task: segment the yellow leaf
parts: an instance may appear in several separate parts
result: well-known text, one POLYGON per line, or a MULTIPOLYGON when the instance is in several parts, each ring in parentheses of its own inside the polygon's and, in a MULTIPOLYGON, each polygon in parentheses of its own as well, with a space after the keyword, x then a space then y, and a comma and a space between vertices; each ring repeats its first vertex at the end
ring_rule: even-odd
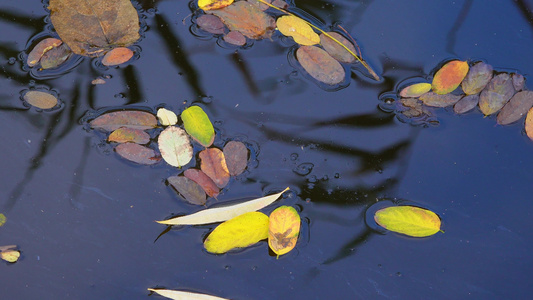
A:
POLYGON ((154 289, 148 288, 148 290, 156 293, 160 295, 171 299, 178 300, 226 300, 228 299, 209 295, 176 290, 162 289, 154 289))
POLYGON ((406 98, 415 97, 413 98, 419 97, 424 94, 430 91, 431 89, 431 84, 427 83, 416 83, 403 88, 400 92, 400 96, 406 98))
POLYGON ((0 258, 11 263, 13 263, 17 262, 17 261, 20 256, 20 251, 16 250, 16 246, 12 245, 8 246, 4 246, 0 247, 0 258))
POLYGON ((441 222, 439 217, 434 212, 414 206, 397 206, 395 207, 389 207, 379 210, 375 213, 374 218, 377 224, 391 231, 392 231, 415 237, 424 237, 432 235, 438 232, 440 229, 441 222))
POLYGON ((220 9, 230 5, 235 1, 233 0, 198 0, 198 4, 199 8, 205 11, 212 10, 220 9))
POLYGON ((6 223, 7 219, 4 214, 0 213, 0 227, 2 226, 6 223))
POLYGON ((269 225, 269 217, 260 212, 249 212, 227 221, 217 226, 204 242, 204 246, 208 252, 219 254, 224 253, 232 249, 246 247, 256 243, 268 237, 269 225))
POLYGON ((468 73, 469 67, 468 63, 465 61, 454 60, 449 62, 442 66, 442 68, 437 71, 433 79, 432 83, 432 87, 433 91, 437 94, 446 94, 451 92, 455 90, 461 83, 468 73))
POLYGON ((268 242, 271 249, 279 256, 288 253, 295 247, 300 231, 300 217, 295 209, 289 206, 281 206, 275 210, 270 214, 269 231, 269 237, 268 242))
POLYGON ((533 108, 530 108, 527 114, 525 122, 525 130, 528 137, 532 140, 533 140, 533 108))
POLYGON ((318 34, 314 32, 312 28, 305 21, 298 17, 290 15, 286 16, 283 16, 277 19, 276 23, 279 31, 284 35, 293 37, 296 43, 303 45, 309 45, 307 46, 318 44, 320 43, 320 38, 318 34))

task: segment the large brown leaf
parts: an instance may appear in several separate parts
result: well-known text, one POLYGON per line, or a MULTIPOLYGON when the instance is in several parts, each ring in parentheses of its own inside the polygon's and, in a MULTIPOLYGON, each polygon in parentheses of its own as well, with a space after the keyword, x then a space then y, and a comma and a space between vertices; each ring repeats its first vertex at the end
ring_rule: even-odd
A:
POLYGON ((217 148, 209 148, 200 152, 199 156, 201 160, 201 169, 205 174, 211 178, 216 185, 220 188, 224 188, 228 184, 230 175, 228 170, 223 152, 217 148))
POLYGON ((100 116, 90 122, 90 126, 93 128, 106 131, 113 131, 121 127, 125 127, 130 128, 144 130, 153 128, 157 126, 157 120, 155 116, 149 112, 133 110, 127 111, 119 111, 107 113, 100 116))
POLYGON ((119 144, 116 148, 115 146, 115 151, 122 157, 133 162, 140 164, 147 165, 151 165, 159 162, 161 158, 154 150, 144 146, 132 143, 125 143, 123 144, 119 144))
POLYGON ((502 125, 506 125, 517 121, 523 117, 533 105, 533 91, 522 91, 517 93, 516 93, 502 109, 497 117, 497 122, 502 125))
POLYGON ((248 150, 245 145, 241 142, 235 141, 229 141, 224 147, 223 151, 228 169, 230 175, 235 176, 239 175, 246 169, 248 160, 248 150))
POLYGON ((74 53, 86 56, 96 56, 100 53, 111 48, 130 45, 139 39, 139 20, 137 12, 129 0, 51 0, 49 5, 51 21, 60 37, 72 50, 74 53))
POLYGON ((315 46, 301 46, 296 52, 296 56, 298 61, 307 72, 315 79, 329 85, 335 85, 341 83, 345 78, 345 71, 341 64, 331 56, 324 50, 315 46))
POLYGON ((480 109, 484 115, 490 115, 500 110, 511 98, 514 95, 515 91, 510 75, 506 73, 502 73, 493 77, 493 78, 481 93, 480 97, 479 104, 480 109))
POLYGON ((219 17, 230 30, 240 32, 245 36, 252 39, 259 39, 270 38, 276 26, 275 21, 273 18, 262 11, 255 5, 245 1, 240 1, 218 10, 208 11, 208 13, 211 13, 219 17))

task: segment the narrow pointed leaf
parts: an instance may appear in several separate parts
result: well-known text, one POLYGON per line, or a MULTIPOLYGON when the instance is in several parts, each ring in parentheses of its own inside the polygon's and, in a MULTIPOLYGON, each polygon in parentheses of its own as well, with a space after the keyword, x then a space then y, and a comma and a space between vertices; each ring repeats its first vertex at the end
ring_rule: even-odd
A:
POLYGON ((470 95, 477 94, 483 90, 488 83, 489 83, 493 76, 493 70, 492 66, 483 62, 479 62, 472 66, 468 72, 468 73, 464 80, 462 81, 461 86, 465 94, 470 95))
POLYGON ((419 97, 428 92, 431 90, 431 84, 427 83, 416 83, 411 85, 410 85, 402 89, 399 94, 402 97, 409 98, 413 97, 414 98, 419 97))
POLYGON ((168 126, 165 130, 161 132, 158 138, 158 144, 161 155, 166 162, 172 166, 180 168, 190 162, 192 158, 193 154, 193 149, 186 133, 183 129, 173 126, 168 126))
POLYGON ((183 111, 181 115, 185 129, 190 136, 196 141, 205 147, 209 147, 213 143, 215 135, 214 128, 209 118, 202 108, 198 106, 191 106, 183 111))
POLYGON ((173 290, 165 289, 153 289, 149 288, 148 290, 156 293, 160 295, 171 299, 178 300, 229 300, 227 299, 209 295, 205 294, 195 293, 184 291, 173 290))
POLYGON ((192 204, 200 205, 204 205, 206 202, 206 194, 202 188, 202 187, 192 180, 186 177, 182 176, 172 176, 167 179, 168 183, 188 202, 192 204))
POLYGON ((315 46, 301 46, 296 52, 296 56, 298 61, 307 72, 315 79, 323 83, 330 85, 335 85, 344 81, 345 77, 345 71, 341 64, 322 49, 315 46))
POLYGON ((125 144, 120 144, 115 147, 115 152, 124 158, 130 161, 140 164, 147 165, 151 165, 159 162, 161 158, 154 150, 144 146, 132 143, 123 143, 125 144))
POLYGON ((414 206, 397 206, 393 207, 389 207, 379 210, 375 213, 374 218, 377 224, 387 229, 388 230, 414 237, 423 237, 430 236, 440 231, 441 221, 439 217, 434 212, 414 206))
POLYGON ((90 125, 92 128, 106 131, 113 131, 119 128, 124 127, 143 130, 154 128, 157 126, 157 121, 156 117, 152 114, 148 112, 135 110, 128 110, 126 111, 119 111, 107 113, 100 116, 90 122, 90 125))
POLYGON ((515 92, 512 82, 511 77, 506 73, 502 73, 493 77, 493 78, 481 93, 480 97, 479 104, 480 109, 484 115, 490 115, 495 113, 501 109, 511 98, 515 92))
POLYGON ((273 211, 270 215, 269 228, 269 237, 268 242, 271 249, 279 256, 288 253, 295 247, 300 231, 300 225, 301 221, 298 212, 293 207, 287 206, 281 206, 273 211))
POLYGON ((209 148, 204 150, 199 153, 199 157, 201 161, 201 169, 205 174, 211 178, 216 185, 220 188, 224 188, 228 184, 230 176, 225 159, 224 154, 220 149, 216 148, 209 148))
POLYGON ((114 131, 109 135, 108 140, 109 142, 124 143, 130 142, 138 144, 145 144, 149 143, 150 139, 150 135, 142 130, 124 127, 123 127, 114 131))
POLYGON ((229 206, 212 208, 207 209, 188 215, 169 219, 162 221, 157 221, 158 223, 168 225, 194 225, 207 224, 225 221, 248 212, 256 211, 276 201, 285 191, 289 190, 288 186, 286 189, 279 193, 252 200, 238 204, 229 206))
POLYGON ((469 67, 467 61, 462 61, 454 60, 449 62, 442 66, 442 68, 437 71, 433 79, 432 86, 433 91, 438 94, 446 94, 451 92, 455 90, 461 83, 467 74, 469 67))
POLYGON ((290 15, 286 15, 281 17, 277 19, 276 24, 278 29, 283 35, 288 36, 293 38, 295 42, 301 45, 305 45, 309 46, 312 45, 319 44, 321 40, 320 37, 305 21, 298 17, 290 15))
POLYGON ((160 108, 157 112, 157 117, 161 125, 165 126, 169 126, 174 125, 177 123, 178 119, 177 115, 173 112, 164 108, 160 108))

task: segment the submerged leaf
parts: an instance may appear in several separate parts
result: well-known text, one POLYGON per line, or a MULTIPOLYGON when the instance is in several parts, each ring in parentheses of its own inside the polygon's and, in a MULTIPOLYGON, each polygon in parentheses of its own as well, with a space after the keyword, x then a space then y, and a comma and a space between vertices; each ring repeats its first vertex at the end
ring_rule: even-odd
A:
POLYGON ((115 147, 115 152, 122 157, 130 161, 140 164, 147 165, 151 165, 159 162, 160 158, 154 150, 144 146, 132 143, 123 143, 125 144, 120 144, 115 147))
POLYGON ((50 0, 49 7, 51 20, 54 27, 61 38, 72 50, 76 54, 88 56, 95 56, 104 51, 119 46, 127 46, 133 43, 139 39, 139 20, 136 9, 132 5, 131 1, 127 0, 102 1, 94 0, 78 1, 74 0, 50 0))
POLYGON ((438 94, 433 92, 429 92, 425 94, 419 97, 419 98, 425 105, 435 107, 446 107, 454 104, 458 102, 461 98, 461 96, 450 94, 438 94))
POLYGON ((192 158, 193 154, 192 146, 186 133, 183 129, 173 126, 168 126, 165 130, 161 132, 158 138, 159 151, 160 151, 163 158, 167 163, 175 167, 179 167, 180 168, 190 162, 192 158))
POLYGON ((196 225, 207 224, 226 221, 235 217, 249 212, 256 211, 276 201, 285 191, 289 190, 288 186, 287 188, 281 192, 260 198, 238 204, 229 206, 212 208, 207 209, 185 216, 177 217, 162 221, 157 221, 157 223, 168 225, 196 225))
POLYGON ((130 142, 138 144, 147 144, 150 140, 150 135, 142 130, 124 127, 123 127, 114 131, 109 135, 108 140, 109 142, 124 143, 130 142))
POLYGON ((192 204, 200 205, 204 205, 206 202, 206 194, 200 185, 188 178, 183 176, 172 176, 167 179, 168 183, 187 201, 192 204))
POLYGON ((54 38, 47 38, 36 44, 36 45, 30 52, 27 59, 27 63, 29 67, 32 67, 38 64, 43 55, 48 51, 62 44, 62 41, 58 39, 54 38))
POLYGON ((106 113, 98 117, 90 122, 90 125, 92 128, 106 131, 113 131, 121 127, 125 127, 130 128, 144 130, 154 128, 157 126, 157 120, 155 116, 151 113, 143 111, 135 110, 128 110, 126 111, 118 111, 114 112, 106 113))
POLYGON ((466 61, 453 60, 443 65, 436 73, 433 79, 432 86, 433 91, 437 94, 447 94, 455 90, 461 83, 467 74, 469 67, 466 61))
POLYGON ((156 293, 160 295, 171 299, 178 300, 229 300, 227 299, 209 295, 205 294, 194 293, 185 291, 172 290, 166 289, 154 289, 148 288, 148 290, 156 293))
POLYGON ((205 147, 209 147, 213 143, 215 135, 214 129, 212 124, 207 115, 200 106, 191 106, 183 111, 181 115, 185 129, 190 136, 196 141, 205 147))
POLYGON ((54 107, 58 104, 58 99, 53 95, 49 93, 41 91, 36 91, 32 90, 27 92, 26 92, 23 97, 24 100, 29 104, 35 107, 42 109, 50 109, 54 107))
POLYGON ((122 64, 128 61, 133 57, 134 53, 131 49, 124 47, 118 47, 113 49, 105 54, 102 60, 102 64, 106 66, 113 66, 117 65, 122 64))
POLYGON ((516 93, 502 109, 497 117, 497 122, 501 125, 506 125, 517 121, 523 117, 533 105, 533 91, 522 91, 517 93, 516 93))
POLYGON ((226 221, 215 228, 204 242, 205 249, 209 252, 217 254, 221 254, 235 248, 241 248, 250 246, 268 237, 269 227, 269 217, 262 213, 253 211, 246 213, 226 221))
POLYGON ((252 39, 259 39, 270 38, 275 27, 275 21, 273 18, 262 11, 255 5, 244 1, 240 1, 219 10, 208 11, 211 13, 221 18, 224 24, 232 31, 239 31, 245 36, 252 39))
POLYGON ((204 150, 199 153, 199 157, 201 161, 201 169, 205 174, 211 178, 216 185, 220 188, 224 188, 228 184, 230 175, 227 166, 224 154, 220 149, 216 148, 209 148, 204 150))
POLYGON ((301 46, 296 52, 297 59, 304 69, 315 79, 323 83, 330 85, 335 85, 344 81, 345 77, 345 71, 341 64, 322 49, 315 46, 301 46))
POLYGON ((40 61, 42 69, 48 69, 57 68, 71 57, 72 53, 71 49, 65 44, 63 44, 46 52, 42 57, 40 61))
POLYGON ((475 94, 473 95, 467 95, 460 99, 454 106, 454 112, 458 114, 462 114, 467 112, 473 109, 478 105, 479 101, 479 95, 475 94))
POLYGON ((164 108, 160 108, 157 112, 157 117, 161 125, 166 126, 174 125, 177 123, 178 119, 177 115, 173 112, 164 108))
POLYGON ((227 167, 230 175, 235 176, 239 175, 246 169, 248 160, 248 150, 244 144, 240 142, 236 141, 229 141, 224 147, 223 151, 225 158, 227 167))
POLYGON ((219 189, 209 176, 207 176, 203 171, 196 169, 190 168, 184 171, 184 176, 192 180, 202 187, 202 188, 208 196, 213 197, 217 197, 219 193, 219 189))
POLYGON ((465 94, 470 95, 477 94, 483 90, 488 83, 489 83, 493 76, 493 70, 492 66, 483 62, 479 62, 472 66, 468 72, 468 73, 464 80, 462 81, 461 86, 465 94))
MULTIPOLYGON (((323 32, 320 36, 320 43, 323 47, 332 57, 341 62, 346 63, 352 63, 357 59, 353 55, 331 38, 326 35, 323 32)), ((334 32, 327 32, 329 35, 344 45, 354 53, 357 52, 353 44, 343 36, 341 34, 334 32)))
POLYGON ((198 4, 199 8, 205 11, 212 10, 220 9, 230 5, 235 1, 233 0, 198 0, 198 4))
POLYGON ((416 83, 408 86, 402 89, 399 94, 402 97, 409 98, 413 97, 414 98, 419 97, 428 92, 431 90, 431 84, 422 82, 423 83, 416 83))
POLYGON ((414 237, 423 237, 430 236, 440 231, 441 221, 439 217, 434 212, 414 206, 397 206, 393 207, 389 207, 378 210, 375 214, 374 218, 377 224, 387 229, 388 230, 414 237))
POLYGON ((269 230, 269 235, 268 242, 271 249, 279 256, 290 252, 295 246, 299 235, 301 222, 299 214, 293 207, 287 206, 281 206, 273 211, 270 215, 269 230))
POLYGON ((297 44, 304 45, 309 45, 307 46, 318 44, 321 40, 318 34, 314 32, 310 25, 306 23, 303 19, 292 15, 286 15, 278 18, 276 24, 278 29, 283 35, 292 37, 297 44))
POLYGON ((481 93, 480 98, 479 105, 480 109, 484 115, 490 115, 500 110, 510 99, 514 95, 515 91, 509 74, 505 73, 500 74, 493 77, 493 78, 481 93))

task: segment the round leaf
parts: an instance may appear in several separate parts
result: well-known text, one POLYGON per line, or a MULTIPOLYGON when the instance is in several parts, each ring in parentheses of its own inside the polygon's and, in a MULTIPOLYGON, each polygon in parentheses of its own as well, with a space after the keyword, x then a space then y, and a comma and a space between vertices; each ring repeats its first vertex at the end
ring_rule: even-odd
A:
POLYGON ((397 206, 393 207, 389 207, 379 210, 375 213, 374 218, 377 224, 391 231, 400 233, 414 237, 423 237, 430 236, 440 231, 441 221, 439 217, 434 212, 414 206, 397 206))
POLYGON ((214 129, 212 124, 207 115, 200 106, 191 106, 182 112, 181 117, 183 121, 185 129, 190 136, 196 141, 205 147, 209 147, 213 143, 215 135, 214 129))
POLYGON ((8 262, 13 263, 17 262, 20 256, 20 252, 17 250, 8 250, 0 252, 0 258, 8 262))
POLYGON ((269 230, 269 237, 268 242, 271 249, 279 256, 287 253, 295 247, 299 234, 301 221, 298 212, 293 207, 287 206, 281 206, 273 211, 270 215, 269 230))
POLYGON ((164 108, 160 108, 157 112, 157 117, 161 125, 166 126, 174 125, 177 123, 178 119, 177 115, 173 112, 164 108))
POLYGON ((166 162, 171 165, 176 167, 180 167, 189 163, 192 158, 193 154, 193 149, 188 137, 185 131, 178 127, 172 126, 168 126, 165 130, 161 132, 158 138, 158 144, 161 155, 166 162))
POLYGON ((440 69, 436 73, 433 79, 432 86, 433 91, 438 94, 446 94, 451 92, 455 90, 461 83, 467 74, 469 67, 466 61, 453 60, 447 63, 440 69))
POLYGON ((50 109, 54 107, 58 104, 58 99, 53 95, 49 93, 40 91, 29 91, 25 93, 23 97, 26 102, 31 105, 38 108, 43 109, 50 109))
POLYGON ((465 94, 469 95, 476 94, 482 91, 488 83, 489 83, 493 76, 493 70, 492 66, 483 62, 479 62, 472 66, 468 72, 468 73, 464 80, 462 81, 461 86, 465 94))
POLYGON ((493 78, 486 87, 481 93, 480 97, 479 104, 480 109, 484 115, 490 115, 495 113, 501 109, 510 99, 514 95, 515 91, 512 82, 511 78, 508 73, 503 73, 493 77, 493 78))
POLYGON ((318 44, 321 40, 318 34, 314 32, 311 26, 302 19, 298 17, 290 15, 286 15, 277 19, 276 24, 278 29, 283 35, 292 37, 297 44, 304 45, 309 45, 307 46, 318 44))
POLYGON ((102 64, 106 66, 113 66, 121 64, 126 62, 130 60, 133 56, 133 51, 128 48, 124 47, 118 47, 106 53, 102 60, 102 64))
POLYGON ((345 78, 345 71, 341 64, 322 49, 315 46, 301 46, 296 52, 296 56, 299 62, 306 71, 315 79, 323 83, 330 85, 335 85, 341 83, 345 78))

